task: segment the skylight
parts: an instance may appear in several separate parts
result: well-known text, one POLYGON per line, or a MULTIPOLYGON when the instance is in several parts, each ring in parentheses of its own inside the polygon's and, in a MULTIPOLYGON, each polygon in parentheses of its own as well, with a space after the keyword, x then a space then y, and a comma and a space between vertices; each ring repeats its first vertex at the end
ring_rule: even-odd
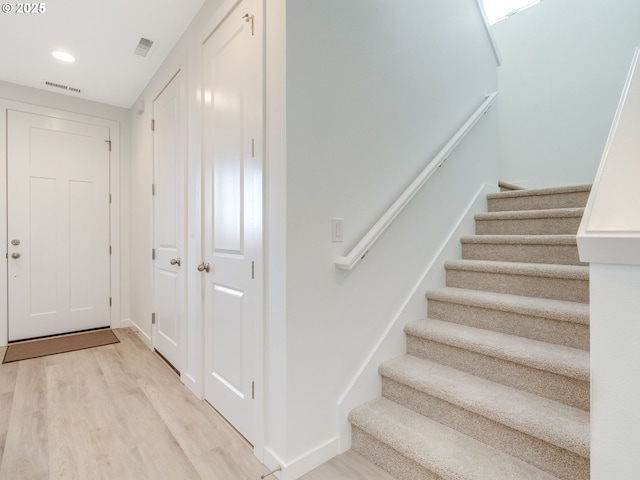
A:
POLYGON ((539 3, 542 0, 483 0, 485 10, 490 23, 493 24, 508 17, 539 3))

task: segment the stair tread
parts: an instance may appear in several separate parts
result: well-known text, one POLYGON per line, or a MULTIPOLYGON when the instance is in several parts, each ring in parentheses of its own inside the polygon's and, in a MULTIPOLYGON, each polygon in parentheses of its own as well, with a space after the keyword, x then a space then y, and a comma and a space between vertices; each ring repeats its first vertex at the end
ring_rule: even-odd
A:
POLYGON ((589 280, 589 266, 575 265, 545 264, 494 261, 490 260, 472 260, 465 259, 461 260, 450 260, 445 262, 445 268, 449 270, 460 270, 493 273, 499 273, 515 275, 521 275, 585 280, 589 280))
POLYGON ((544 218, 555 218, 578 217, 582 217, 584 210, 583 206, 578 208, 557 208, 547 209, 525 210, 515 210, 477 213, 474 217, 476 221, 499 220, 528 220, 544 218))
POLYGON ((558 345, 459 324, 427 318, 408 323, 405 327, 406 334, 486 355, 537 369, 546 371, 583 381, 589 381, 590 375, 590 359, 589 352, 575 348, 558 345))
POLYGON ((490 234, 486 235, 471 235, 461 237, 460 241, 464 244, 493 244, 528 245, 564 245, 577 246, 577 240, 575 235, 501 235, 490 234))
POLYGON ((467 480, 557 480, 557 478, 507 454, 419 414, 385 398, 380 397, 356 408, 349 415, 351 423, 432 472, 444 479, 467 480))
POLYGON ((442 287, 437 289, 427 291, 426 296, 427 300, 436 300, 484 308, 528 315, 581 324, 589 325, 589 305, 581 303, 535 297, 490 292, 486 291, 449 287, 442 287))
POLYGON ((502 424, 587 458, 590 452, 589 413, 540 396, 510 387, 411 355, 405 355, 383 363, 380 367, 380 374, 425 393, 436 397, 502 424))
POLYGON ((550 195, 567 193, 588 192, 592 189, 590 184, 586 184, 584 185, 578 185, 532 189, 521 189, 510 191, 491 193, 487 195, 487 199, 502 198, 508 198, 521 197, 545 195, 550 195))

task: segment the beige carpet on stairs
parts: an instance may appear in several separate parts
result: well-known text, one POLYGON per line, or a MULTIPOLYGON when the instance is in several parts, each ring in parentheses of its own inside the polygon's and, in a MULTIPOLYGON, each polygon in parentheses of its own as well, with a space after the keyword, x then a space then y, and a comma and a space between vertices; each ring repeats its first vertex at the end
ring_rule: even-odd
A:
POLYGON ((427 317, 406 325, 407 354, 381 364, 382 396, 351 411, 352 448, 400 480, 529 480, 534 479, 589 480, 589 268, 579 261, 575 236, 590 190, 588 185, 536 190, 511 190, 487 196, 488 212, 476 216, 476 235, 461 238, 462 258, 446 262, 446 286, 427 292, 427 317))

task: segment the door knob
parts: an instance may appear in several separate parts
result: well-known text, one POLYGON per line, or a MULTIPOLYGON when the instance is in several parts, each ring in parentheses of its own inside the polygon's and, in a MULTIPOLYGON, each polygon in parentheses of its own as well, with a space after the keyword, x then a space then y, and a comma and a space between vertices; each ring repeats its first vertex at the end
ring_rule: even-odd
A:
POLYGON ((210 272, 210 264, 205 262, 202 262, 197 268, 197 270, 201 272, 205 271, 206 272, 210 272))
POLYGON ((175 259, 171 259, 170 262, 171 265, 175 265, 180 266, 181 264, 181 259, 179 258, 175 259))
POLYGON ((15 252, 11 254, 11 256, 13 259, 17 259, 21 257, 21 254, 19 252, 15 252))

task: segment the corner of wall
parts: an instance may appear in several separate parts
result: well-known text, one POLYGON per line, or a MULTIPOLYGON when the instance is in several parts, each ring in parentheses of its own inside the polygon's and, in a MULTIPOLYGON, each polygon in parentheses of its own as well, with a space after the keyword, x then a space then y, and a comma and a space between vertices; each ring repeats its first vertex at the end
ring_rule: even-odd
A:
POLYGON ((153 349, 152 341, 150 336, 145 333, 132 319, 121 320, 121 328, 130 328, 143 342, 149 349, 153 349))

